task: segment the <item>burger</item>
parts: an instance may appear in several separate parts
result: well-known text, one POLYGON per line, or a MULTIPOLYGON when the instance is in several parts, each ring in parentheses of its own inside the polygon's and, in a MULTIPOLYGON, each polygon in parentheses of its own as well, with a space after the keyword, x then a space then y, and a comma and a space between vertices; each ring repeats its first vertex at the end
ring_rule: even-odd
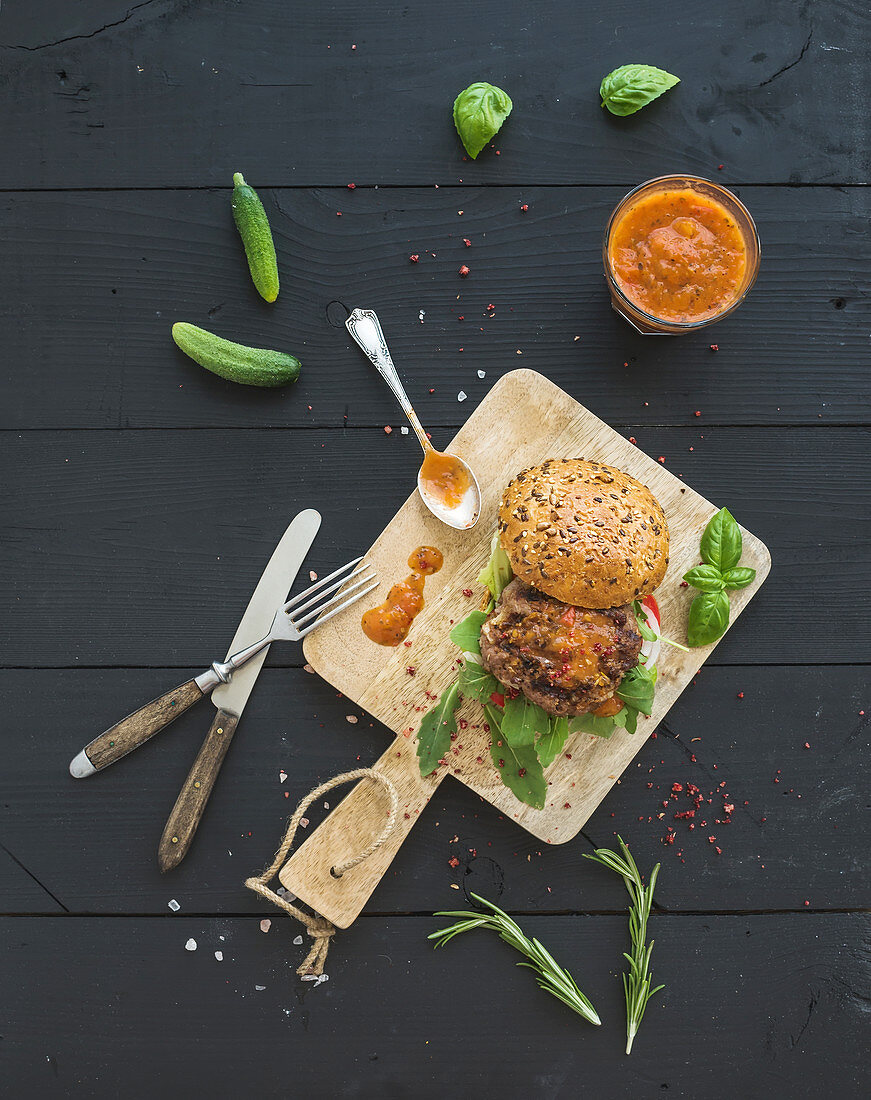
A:
POLYGON ((582 459, 552 459, 516 474, 503 493, 490 564, 481 578, 492 591, 491 607, 480 629, 480 663, 513 700, 520 695, 553 718, 587 719, 572 723, 573 728, 606 735, 619 725, 634 731, 638 713, 649 713, 652 702, 660 618, 653 595, 668 567, 669 530, 662 508, 646 485, 614 467, 582 459))

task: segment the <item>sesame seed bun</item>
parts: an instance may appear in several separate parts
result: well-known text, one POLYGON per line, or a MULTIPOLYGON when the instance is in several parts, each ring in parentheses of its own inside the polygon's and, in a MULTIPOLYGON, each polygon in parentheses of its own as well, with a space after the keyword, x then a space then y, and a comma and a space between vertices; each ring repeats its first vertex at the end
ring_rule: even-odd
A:
POLYGON ((519 473, 504 490, 499 515, 500 542, 510 559, 515 575, 546 594, 571 605, 598 609, 616 607, 653 592, 662 581, 668 566, 669 531, 663 510, 649 489, 633 477, 613 467, 581 459, 553 459, 519 473))

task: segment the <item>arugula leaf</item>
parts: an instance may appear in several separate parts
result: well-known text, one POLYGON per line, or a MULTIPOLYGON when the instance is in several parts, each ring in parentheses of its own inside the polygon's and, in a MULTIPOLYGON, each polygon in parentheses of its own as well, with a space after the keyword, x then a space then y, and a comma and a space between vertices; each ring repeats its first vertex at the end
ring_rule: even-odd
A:
POLYGON ((550 725, 550 718, 543 709, 526 698, 522 693, 512 699, 506 698, 501 727, 502 736, 514 746, 529 745, 534 744, 536 733, 542 733, 548 730, 550 725))
POLYGON ((442 694, 434 708, 426 714, 420 725, 417 736, 417 753, 421 775, 426 778, 438 765, 439 761, 446 754, 450 747, 452 734, 457 732, 455 714, 458 704, 459 683, 455 682, 442 694))
POLYGON ((564 717, 551 717, 548 729, 542 733, 536 744, 536 748, 539 759, 543 768, 547 768, 563 750, 569 735, 569 720, 564 717))
POLYGON ((501 780, 519 800, 537 809, 543 808, 547 792, 547 784, 534 744, 511 745, 502 733, 502 720, 493 706, 484 706, 491 729, 490 754, 501 780))
POLYGON ((650 714, 654 699, 657 674, 656 668, 639 665, 625 673, 616 694, 627 706, 641 712, 646 715, 650 714))
POLYGON ((730 610, 729 598, 725 591, 702 593, 695 597, 690 606, 687 630, 687 638, 689 645, 695 647, 709 644, 722 637, 728 627, 730 610))
POLYGON ((636 112, 680 82, 679 78, 663 70, 650 65, 638 64, 628 64, 619 67, 607 75, 601 82, 600 93, 602 101, 601 105, 617 116, 627 116, 636 112))
POLYGON ((487 612, 477 610, 472 612, 464 619, 453 627, 449 636, 452 642, 465 652, 472 653, 480 655, 480 630, 487 617, 487 612))
POLYGON ((456 97, 453 107, 453 116, 456 129, 469 156, 474 160, 485 146, 496 134, 511 112, 513 105, 509 96, 501 89, 487 82, 478 82, 469 86, 456 97))
POLYGON ((693 587, 703 592, 714 592, 722 590, 724 586, 723 575, 716 565, 706 564, 695 567, 684 574, 682 579, 686 581, 693 587))
POLYGON ((743 543, 740 528, 728 509, 722 508, 709 521, 701 538, 700 550, 703 561, 724 573, 736 566, 741 558, 743 543))
POLYGON ((592 734, 606 739, 610 737, 617 727, 616 716, 606 716, 602 717, 591 714, 582 714, 570 720, 570 729, 571 733, 582 732, 592 734))
POLYGON ((459 690, 464 697, 473 698, 482 702, 489 702, 492 693, 502 691, 502 686, 496 678, 489 673, 479 664, 473 661, 466 660, 459 671, 459 690))
POLYGON ((730 569, 723 574, 723 580, 726 590, 732 590, 746 587, 754 581, 756 576, 756 570, 749 567, 742 567, 738 566, 730 569))
POLYGON ((494 600, 498 600, 503 590, 513 577, 513 573, 509 557, 501 547, 498 531, 492 538, 490 559, 477 578, 478 582, 488 588, 494 600))

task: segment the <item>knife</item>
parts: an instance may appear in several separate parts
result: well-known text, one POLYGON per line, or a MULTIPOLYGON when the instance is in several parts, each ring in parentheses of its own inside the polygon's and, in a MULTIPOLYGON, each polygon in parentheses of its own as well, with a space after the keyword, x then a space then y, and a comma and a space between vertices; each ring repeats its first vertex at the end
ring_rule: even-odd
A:
MULTIPOLYGON (((266 647, 234 673, 229 682, 220 684, 211 694, 217 713, 168 819, 158 847, 158 861, 162 873, 177 866, 186 855, 247 701, 270 648, 266 647)), ((262 638, 268 631, 278 606, 282 605, 320 526, 321 515, 310 508, 298 514, 289 526, 272 555, 253 593, 228 650, 227 657, 262 638)))
MULTIPOLYGON (((69 766, 70 774, 75 778, 86 778, 112 764, 143 744, 218 686, 226 683, 232 671, 216 661, 206 672, 153 700, 111 727, 94 739, 74 757, 69 766)), ((320 524, 320 515, 312 510, 306 510, 295 517, 277 546, 256 589, 242 622, 247 623, 247 617, 255 603, 261 608, 261 585, 272 600, 270 615, 274 614, 292 584, 299 566, 309 549, 320 524), (269 585, 263 584, 268 575, 272 579, 269 585), (279 596, 273 594, 280 589, 279 596)), ((249 685, 250 690, 265 656, 265 649, 263 655, 258 654, 249 660, 252 668, 247 674, 244 666, 234 673, 249 685), (243 678, 250 674, 250 682, 243 678)), ((269 622, 265 610, 257 622, 269 622)), ((242 635, 240 626, 237 639, 242 635)))

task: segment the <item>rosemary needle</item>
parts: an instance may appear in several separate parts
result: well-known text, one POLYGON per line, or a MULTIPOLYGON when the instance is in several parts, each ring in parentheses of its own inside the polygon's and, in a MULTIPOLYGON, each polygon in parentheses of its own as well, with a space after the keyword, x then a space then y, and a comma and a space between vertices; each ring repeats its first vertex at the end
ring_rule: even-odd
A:
POLYGON ((593 1024, 600 1025, 601 1021, 594 1007, 581 991, 569 973, 559 965, 537 939, 526 937, 518 925, 507 914, 492 903, 473 893, 471 897, 491 911, 484 914, 466 911, 438 912, 435 916, 463 918, 452 926, 430 934, 428 938, 436 941, 435 947, 443 946, 460 933, 482 927, 496 931, 502 939, 530 961, 516 964, 535 970, 539 986, 593 1024))
POLYGON ((629 926, 632 949, 632 954, 624 952, 624 957, 629 961, 629 970, 622 975, 626 1002, 627 1024, 627 1036, 626 1055, 630 1053, 635 1036, 640 1026, 647 1003, 654 994, 665 987, 661 984, 651 990, 650 959, 654 941, 645 946, 647 923, 650 913, 655 885, 660 867, 659 862, 653 867, 648 885, 644 886, 639 870, 627 846, 618 834, 622 855, 607 849, 598 849, 593 853, 584 853, 585 857, 600 863, 621 875, 631 900, 629 926))

